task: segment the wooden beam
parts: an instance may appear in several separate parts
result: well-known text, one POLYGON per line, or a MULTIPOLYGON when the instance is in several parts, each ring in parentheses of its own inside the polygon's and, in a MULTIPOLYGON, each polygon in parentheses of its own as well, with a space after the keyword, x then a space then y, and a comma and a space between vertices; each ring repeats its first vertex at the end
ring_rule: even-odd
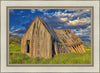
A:
POLYGON ((55 41, 55 50, 56 56, 58 53, 57 43, 55 41))

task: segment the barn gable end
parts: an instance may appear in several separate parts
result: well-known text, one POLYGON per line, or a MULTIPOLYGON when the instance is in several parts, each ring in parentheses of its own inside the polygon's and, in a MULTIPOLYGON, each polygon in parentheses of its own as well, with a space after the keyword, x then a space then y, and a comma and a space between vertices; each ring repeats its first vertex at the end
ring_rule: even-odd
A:
POLYGON ((24 35, 21 40, 21 51, 22 53, 26 53, 28 55, 32 57, 43 57, 48 58, 52 57, 52 42, 53 36, 51 36, 51 33, 48 29, 46 25, 47 24, 44 24, 42 20, 37 16, 33 21, 29 27, 24 35), (26 51, 29 49, 29 52, 26 51))

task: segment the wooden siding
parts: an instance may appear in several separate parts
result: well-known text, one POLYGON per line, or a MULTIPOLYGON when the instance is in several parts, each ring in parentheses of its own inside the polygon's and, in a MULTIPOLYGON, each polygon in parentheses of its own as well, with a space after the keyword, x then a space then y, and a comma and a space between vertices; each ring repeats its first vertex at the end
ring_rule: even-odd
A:
POLYGON ((51 58, 52 56, 52 44, 51 46, 52 42, 51 38, 52 38, 50 34, 47 30, 43 24, 44 23, 40 23, 42 22, 38 19, 40 18, 36 18, 34 22, 33 21, 30 27, 25 34, 21 40, 21 52, 26 54, 32 57, 38 57, 51 58), (30 40, 30 49, 29 53, 25 52, 27 51, 27 40, 30 40))

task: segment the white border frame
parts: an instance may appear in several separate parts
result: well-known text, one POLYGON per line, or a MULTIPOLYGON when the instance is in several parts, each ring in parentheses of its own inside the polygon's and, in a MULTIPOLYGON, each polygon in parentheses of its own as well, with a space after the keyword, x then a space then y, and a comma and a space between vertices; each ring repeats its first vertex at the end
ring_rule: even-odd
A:
POLYGON ((1 72, 99 72, 99 1, 76 1, 78 2, 74 1, 1 1, 1 72), (94 8, 94 66, 92 67, 7 67, 6 64, 6 43, 7 37, 6 39, 7 34, 5 33, 7 32, 6 25, 7 27, 6 22, 6 7, 9 6, 93 6, 94 8))

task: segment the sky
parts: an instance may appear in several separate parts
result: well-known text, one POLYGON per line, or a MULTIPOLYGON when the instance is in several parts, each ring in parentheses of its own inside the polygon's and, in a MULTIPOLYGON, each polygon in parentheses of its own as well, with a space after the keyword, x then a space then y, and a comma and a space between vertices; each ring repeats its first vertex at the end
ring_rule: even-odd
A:
POLYGON ((10 35, 14 35, 23 36, 25 32, 29 26, 36 16, 39 16, 41 18, 49 25, 53 28, 58 29, 70 29, 82 40, 91 40, 91 9, 77 9, 73 8, 75 9, 9 9, 9 33, 10 35))

